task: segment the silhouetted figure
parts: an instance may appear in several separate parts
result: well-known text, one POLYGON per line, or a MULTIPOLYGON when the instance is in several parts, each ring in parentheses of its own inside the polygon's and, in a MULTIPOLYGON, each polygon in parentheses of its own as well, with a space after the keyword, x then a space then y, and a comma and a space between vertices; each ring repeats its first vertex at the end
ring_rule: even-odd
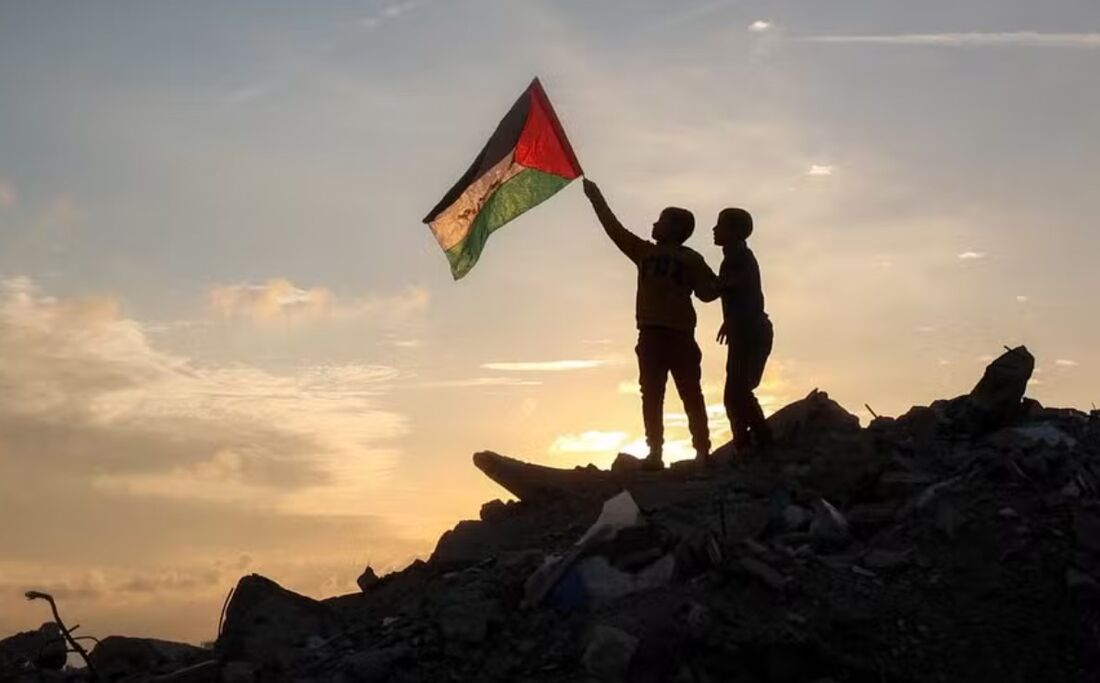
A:
POLYGON ((701 255, 683 244, 694 231, 694 216, 684 208, 670 207, 663 210, 652 228, 653 242, 644 240, 623 227, 608 206, 597 185, 585 178, 584 190, 607 234, 620 250, 638 266, 636 317, 639 333, 636 351, 638 359, 644 423, 649 452, 645 462, 647 468, 658 469, 663 468, 662 455, 664 439, 663 408, 667 376, 671 373, 684 405, 697 458, 705 463, 710 451, 710 445, 705 404, 701 387, 701 352, 694 336, 696 317, 691 298, 693 292, 706 302, 717 298, 716 277, 701 255))
POLYGON ((731 426, 735 446, 739 449, 749 447, 752 440, 761 448, 771 445, 771 435, 762 410, 753 391, 759 386, 768 357, 772 349, 774 333, 772 324, 765 311, 759 265, 746 241, 753 231, 753 219, 747 211, 737 208, 728 208, 721 211, 713 231, 715 244, 722 247, 724 256, 719 272, 718 280, 723 312, 723 322, 717 337, 719 343, 728 343, 724 403, 731 426))

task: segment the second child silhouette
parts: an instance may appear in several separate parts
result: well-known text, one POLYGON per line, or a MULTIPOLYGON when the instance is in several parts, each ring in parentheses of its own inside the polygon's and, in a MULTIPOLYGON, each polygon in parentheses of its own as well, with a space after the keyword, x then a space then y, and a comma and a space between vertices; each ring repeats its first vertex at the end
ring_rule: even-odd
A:
POLYGON ((701 351, 694 337, 696 316, 692 301, 692 293, 704 301, 712 301, 718 297, 716 277, 701 255, 683 244, 694 231, 694 215, 685 208, 671 207, 664 209, 652 227, 652 241, 645 240, 626 229, 610 209, 598 186, 586 178, 583 182, 584 191, 605 231, 614 243, 637 267, 636 321, 639 333, 636 347, 645 431, 649 454, 644 462, 646 469, 663 469, 663 407, 667 377, 671 374, 684 405, 697 460, 706 465, 710 450, 706 408, 701 386, 701 351))
POLYGON ((741 208, 727 208, 720 212, 713 233, 715 244, 722 247, 724 257, 719 270, 719 286, 722 300, 723 322, 718 334, 718 343, 728 343, 724 403, 733 434, 734 445, 739 450, 749 449, 751 441, 764 450, 772 444, 772 436, 761 407, 753 392, 760 384, 766 363, 772 349, 774 336, 773 325, 765 311, 760 269, 755 256, 746 241, 753 232, 753 220, 750 213, 741 208))

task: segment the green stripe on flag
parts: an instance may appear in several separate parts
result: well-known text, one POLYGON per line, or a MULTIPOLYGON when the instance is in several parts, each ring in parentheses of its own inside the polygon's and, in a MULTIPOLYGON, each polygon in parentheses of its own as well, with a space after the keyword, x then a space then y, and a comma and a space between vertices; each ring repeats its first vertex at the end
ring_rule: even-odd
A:
POLYGON ((559 176, 531 169, 525 169, 501 185, 485 203, 464 239, 446 252, 454 278, 459 280, 477 263, 489 235, 502 226, 552 196, 566 186, 570 181, 559 176))

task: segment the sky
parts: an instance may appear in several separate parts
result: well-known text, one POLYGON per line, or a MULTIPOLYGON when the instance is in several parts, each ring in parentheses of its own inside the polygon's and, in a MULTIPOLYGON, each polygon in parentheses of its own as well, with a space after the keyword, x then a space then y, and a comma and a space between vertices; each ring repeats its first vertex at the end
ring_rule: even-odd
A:
MULTIPOLYGON (((759 393, 768 413, 820 387, 864 419, 967 392, 1004 345, 1027 344, 1038 360, 1029 394, 1047 404, 1088 409, 1100 396, 1097 164, 1100 160, 1100 9, 1095 0, 763 1, 539 0, 0 2, 0 634, 38 626, 48 615, 20 595, 29 588, 54 592, 66 617, 91 635, 136 634, 198 642, 214 638, 221 601, 240 575, 256 571, 315 598, 350 592, 364 566, 391 571, 430 553, 439 534, 504 492, 471 467, 471 454, 484 448, 547 465, 608 464, 619 450, 644 454, 634 355, 634 268, 607 240, 576 183, 494 235, 474 272, 456 283, 422 218, 456 180, 532 76, 540 76, 589 177, 598 182, 623 223, 644 235, 664 205, 688 206, 698 218, 692 245, 715 267, 722 258, 708 231, 721 207, 744 206, 757 218, 753 237, 777 342, 759 393)), ((724 350, 712 340, 721 320, 717 305, 697 304, 706 396, 717 443, 730 435, 720 406, 724 350)), ((671 458, 690 455, 683 410, 671 392, 665 408, 671 458)))

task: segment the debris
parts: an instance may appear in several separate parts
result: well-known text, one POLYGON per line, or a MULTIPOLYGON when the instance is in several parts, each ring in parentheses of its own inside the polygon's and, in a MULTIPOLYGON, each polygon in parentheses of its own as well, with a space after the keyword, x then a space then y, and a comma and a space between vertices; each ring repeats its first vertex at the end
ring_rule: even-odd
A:
POLYGON ((816 541, 824 546, 840 546, 846 544, 850 538, 849 526, 845 517, 831 504, 823 498, 815 500, 814 507, 815 515, 810 527, 810 532, 816 541))
POLYGON ((1067 587, 1070 592, 1076 592, 1089 593, 1095 595, 1100 594, 1100 583, 1090 575, 1072 566, 1066 569, 1066 583, 1067 587))
POLYGON ((1084 550, 1096 554, 1100 554, 1100 515, 1090 511, 1079 510, 1073 514, 1073 532, 1078 546, 1084 550))
POLYGON ((344 660, 347 673, 360 683, 382 683, 391 679, 395 668, 403 661, 415 657, 414 649, 406 645, 395 646, 357 653, 344 660))
POLYGON ((774 439, 778 442, 789 443, 806 440, 825 434, 851 433, 860 431, 858 417, 850 413, 829 397, 827 393, 815 389, 803 399, 786 406, 767 419, 774 439))
POLYGON ((627 453, 619 453, 616 457, 611 466, 611 471, 618 473, 634 473, 642 471, 644 465, 643 460, 627 453))
POLYGON ((960 511, 954 505, 947 501, 943 500, 937 504, 934 515, 936 527, 940 531, 949 539, 954 540, 965 519, 960 511))
POLYGON ((614 681, 625 679, 638 646, 639 639, 619 628, 604 625, 594 627, 586 645, 582 660, 583 666, 588 673, 599 680, 614 681))
POLYGON ((186 644, 149 638, 138 638, 118 636, 109 636, 98 643, 90 654, 90 660, 104 680, 117 680, 138 675, 148 676, 170 674, 214 659, 212 651, 186 644))
POLYGON ((374 571, 372 567, 368 565, 362 574, 357 578, 356 582, 361 591, 366 592, 369 590, 379 582, 379 578, 374 571))
POLYGON ((66 645, 59 626, 54 622, 48 622, 41 625, 37 630, 18 633, 0 641, 0 672, 21 667, 25 665, 45 670, 60 670, 66 663, 66 645))
POLYGON ((240 579, 228 606, 223 631, 216 642, 215 653, 222 659, 248 661, 258 663, 276 661, 283 663, 300 657, 311 637, 329 638, 343 630, 342 619, 327 605, 288 590, 263 576, 252 574, 240 579))
POLYGON ((784 589, 788 583, 788 579, 769 565, 761 560, 754 557, 743 557, 738 560, 738 564, 745 572, 761 581, 766 585, 774 590, 780 591, 784 589))
POLYGON ((1009 350, 992 362, 987 367, 981 379, 969 394, 970 403, 976 409, 985 428, 1005 423, 1019 412, 1028 381, 1034 369, 1035 359, 1025 346, 1020 346, 1009 350))
POLYGON ((864 555, 862 561, 864 566, 870 570, 881 571, 889 571, 897 569, 908 564, 910 560, 911 551, 895 551, 883 549, 873 549, 864 555))
POLYGON ((1013 428, 1013 432, 1024 440, 1033 444, 1041 444, 1051 447, 1060 447, 1073 448, 1078 441, 1056 426, 1047 422, 1013 428))

